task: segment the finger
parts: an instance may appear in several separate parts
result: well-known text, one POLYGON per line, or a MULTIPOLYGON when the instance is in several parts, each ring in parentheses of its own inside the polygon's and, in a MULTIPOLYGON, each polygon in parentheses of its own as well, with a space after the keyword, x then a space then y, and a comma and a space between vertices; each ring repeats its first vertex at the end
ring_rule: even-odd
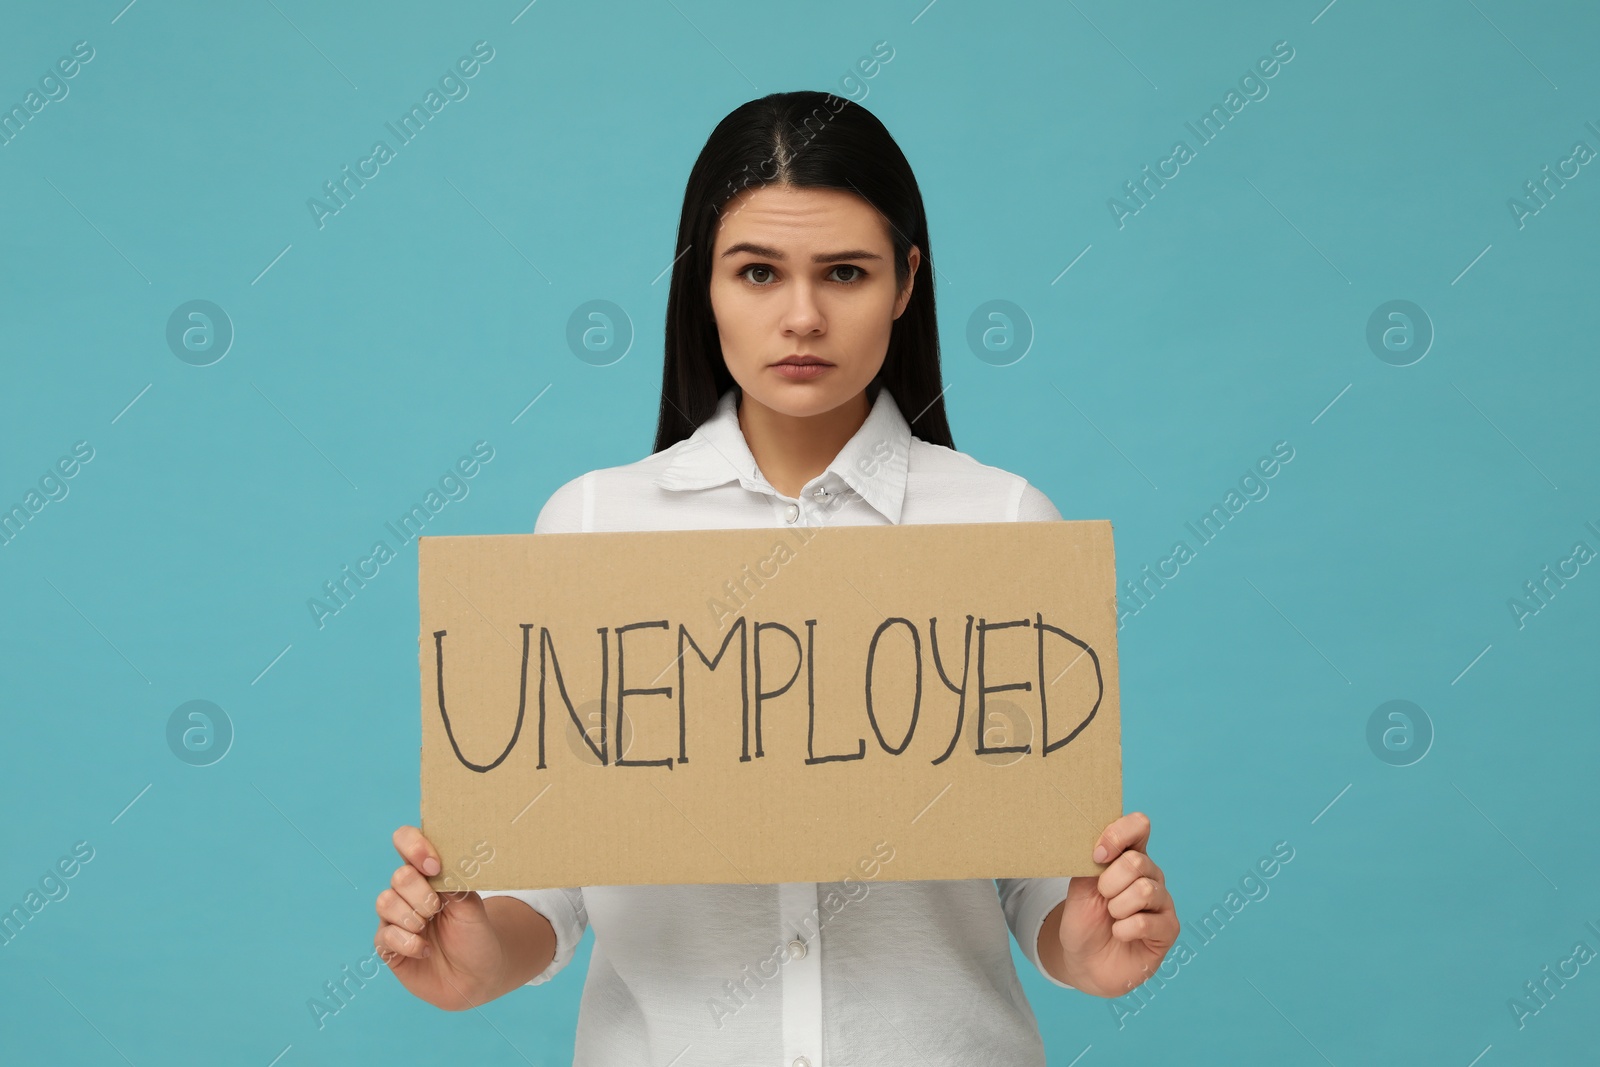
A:
POLYGON ((392 839, 396 849, 405 860, 423 874, 431 877, 438 874, 442 869, 442 863, 432 845, 417 827, 405 824, 396 830, 392 839))
POLYGON ((391 879, 391 886, 417 914, 425 919, 432 918, 443 906, 443 901, 414 866, 404 865, 396 869, 391 879))
POLYGON ((1172 898, 1165 886, 1146 877, 1141 877, 1133 882, 1129 887, 1107 902, 1107 912, 1115 918, 1119 919, 1147 910, 1152 911, 1165 910, 1171 906, 1172 898))
POLYGON ((392 924, 386 923, 380 927, 374 942, 381 948, 387 948, 401 956, 420 959, 431 955, 431 946, 421 937, 392 924))
POLYGON ((1132 848, 1144 850, 1150 831, 1150 820, 1141 812, 1134 812, 1122 816, 1107 826, 1098 840, 1093 855, 1094 863, 1108 863, 1125 850, 1132 848))
POLYGON ((1158 947, 1166 947, 1175 942, 1178 934, 1178 924, 1174 913, 1162 912, 1139 912, 1131 916, 1114 922, 1111 927, 1112 936, 1117 940, 1126 942, 1138 940, 1148 941, 1158 947))
POLYGON ((376 952, 386 965, 393 969, 401 965, 405 958, 398 952, 388 947, 386 940, 381 935, 382 925, 380 925, 380 935, 373 938, 376 952))
POLYGON ((390 924, 380 922, 374 941, 375 950, 385 964, 393 968, 404 962, 405 956, 400 952, 390 946, 386 937, 383 932, 390 924))
POLYGON ((1148 854, 1137 850, 1130 850, 1122 853, 1098 876, 1097 887, 1102 896, 1108 899, 1115 897, 1140 877, 1146 877, 1164 885, 1164 875, 1148 854))
POLYGON ((413 933, 421 934, 426 927, 428 921, 421 916, 393 889, 389 888, 379 894, 376 904, 377 915, 385 921, 413 933))

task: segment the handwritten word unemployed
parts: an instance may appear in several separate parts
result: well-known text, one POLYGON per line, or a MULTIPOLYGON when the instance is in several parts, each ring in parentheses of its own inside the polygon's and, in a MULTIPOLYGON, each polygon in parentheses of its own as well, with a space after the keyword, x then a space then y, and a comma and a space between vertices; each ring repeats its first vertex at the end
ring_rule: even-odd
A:
MULTIPOLYGON (((1072 741, 1095 718, 1106 689, 1099 656, 1089 644, 1035 614, 1034 618, 993 622, 967 614, 960 682, 952 681, 940 656, 935 617, 929 619, 929 642, 935 668, 942 683, 959 697, 953 733, 944 754, 931 761, 935 766, 950 757, 960 739, 974 660, 976 669, 976 752, 980 755, 1005 752, 1032 753, 1033 745, 989 746, 985 742, 988 693, 1033 689, 1031 680, 987 685, 988 632, 1024 626, 1036 630, 1042 757, 1072 741), (1073 658, 1087 654, 1095 672, 1097 689, 1092 706, 1068 734, 1050 741, 1046 696, 1045 648, 1047 632, 1081 649, 1073 658), (972 636, 977 631, 975 656, 972 636)), ((681 622, 677 628, 678 763, 688 763, 686 653, 691 647, 710 672, 716 671, 736 635, 739 639, 739 665, 743 736, 741 762, 765 757, 762 738, 762 705, 788 692, 805 668, 808 717, 806 765, 865 759, 867 742, 861 737, 854 752, 815 754, 816 717, 814 636, 817 619, 804 620, 805 642, 790 627, 775 621, 748 622, 743 616, 730 629, 713 659, 708 657, 681 622), (764 666, 770 678, 770 649, 763 647, 762 636, 767 630, 783 634, 794 645, 795 667, 780 687, 763 689, 764 666), (752 688, 755 753, 751 754, 752 688)), ((868 644, 864 684, 865 715, 882 750, 895 757, 906 751, 916 731, 921 706, 923 666, 922 639, 915 622, 892 616, 878 624, 868 644), (912 643, 915 676, 913 701, 905 736, 895 745, 885 738, 874 706, 875 660, 880 640, 895 626, 904 627, 912 643)), ((568 695, 550 629, 538 627, 538 769, 546 769, 547 670, 553 668, 555 681, 568 715, 600 766, 613 765, 607 737, 607 706, 610 668, 609 627, 600 627, 600 702, 598 743, 590 735, 568 695)), ((445 630, 434 631, 437 671, 437 708, 456 759, 470 770, 486 774, 504 761, 517 743, 526 713, 532 623, 523 623, 519 708, 510 739, 499 755, 488 763, 474 763, 460 750, 446 706, 445 630)), ((629 623, 615 628, 617 692, 616 737, 624 738, 624 697, 650 695, 673 697, 673 687, 629 688, 625 682, 624 635, 643 628, 671 629, 668 620, 629 623)), ((673 756, 632 760, 618 750, 614 766, 674 766, 673 756)), ((476 654, 470 647, 462 652, 471 664, 476 654)))

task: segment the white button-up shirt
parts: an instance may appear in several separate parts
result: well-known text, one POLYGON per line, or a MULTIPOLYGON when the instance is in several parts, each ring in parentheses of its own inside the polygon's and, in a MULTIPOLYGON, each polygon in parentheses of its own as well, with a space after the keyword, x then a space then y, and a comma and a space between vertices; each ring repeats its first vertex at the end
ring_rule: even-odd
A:
MULTIPOLYGON (((595 935, 578 1018, 574 1067, 744 1067, 926 1067, 930 1063, 1044 1067, 1040 1030, 1013 963, 1007 929, 1046 981, 1066 989, 1039 966, 1036 940, 1046 914, 1067 895, 1068 878, 895 881, 892 845, 883 842, 838 883, 595 886, 482 892, 519 898, 550 920, 557 939, 555 958, 530 984, 546 983, 569 963, 587 926, 595 935)), ((881 389, 866 421, 826 469, 791 499, 774 488, 760 471, 737 423, 735 386, 691 437, 635 463, 590 472, 560 486, 537 516, 534 533, 1061 520, 1050 500, 1024 478, 915 437, 888 390, 881 389)))

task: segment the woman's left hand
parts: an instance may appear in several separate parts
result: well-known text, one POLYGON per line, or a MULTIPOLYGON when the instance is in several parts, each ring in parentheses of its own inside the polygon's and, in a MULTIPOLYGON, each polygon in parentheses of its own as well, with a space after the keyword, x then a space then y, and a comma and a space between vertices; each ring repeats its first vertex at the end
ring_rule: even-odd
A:
POLYGON ((1123 996, 1153 973, 1177 938, 1180 928, 1173 900, 1164 883, 1163 872, 1145 852, 1151 828, 1149 818, 1140 811, 1124 815, 1107 826, 1097 842, 1093 860, 1109 864, 1097 877, 1071 877, 1058 928, 1065 981, 1082 991, 1105 997, 1123 996))

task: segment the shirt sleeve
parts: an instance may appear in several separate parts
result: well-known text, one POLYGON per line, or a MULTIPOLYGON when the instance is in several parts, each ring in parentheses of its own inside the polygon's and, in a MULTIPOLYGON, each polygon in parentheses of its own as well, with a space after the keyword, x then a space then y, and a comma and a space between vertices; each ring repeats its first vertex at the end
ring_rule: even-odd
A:
POLYGON ((548 981, 563 969, 571 960, 587 926, 587 915, 581 888, 551 888, 534 890, 516 890, 480 891, 480 897, 509 896, 518 899, 543 916, 552 924, 556 938, 556 951, 551 962, 544 971, 530 979, 527 985, 536 985, 548 981))
POLYGON ((1066 897, 1070 879, 1065 877, 1044 878, 996 879, 998 893, 1007 922, 1023 953, 1047 981, 1059 987, 1071 989, 1075 987, 1056 979, 1045 970, 1039 958, 1037 945, 1039 933, 1049 912, 1066 897))
MULTIPOLYGON (((1007 922, 1023 953, 1047 981, 1062 988, 1075 988, 1057 980, 1044 969, 1039 959, 1037 945, 1039 932, 1048 913, 1065 898, 1070 878, 1024 878, 1020 879, 997 879, 997 888, 1007 922)), ((1014 521, 1063 521, 1063 516, 1046 494, 1030 483, 1022 481, 1014 521)))
MULTIPOLYGON (((551 924, 556 936, 556 952, 549 966, 525 984, 536 985, 550 980, 570 962, 587 926, 588 920, 581 887, 530 890, 480 891, 480 897, 509 896, 518 899, 546 918, 551 924)), ((535 522, 534 534, 581 532, 590 524, 587 517, 589 488, 586 475, 571 480, 559 487, 540 510, 535 522)))
POLYGON ((1023 481, 1016 510, 1015 521, 1060 521, 1064 518, 1047 495, 1029 482, 1023 481))
POLYGON ((565 483, 554 492, 541 509, 536 519, 533 533, 586 532, 592 525, 592 490, 591 475, 586 474, 565 483))

